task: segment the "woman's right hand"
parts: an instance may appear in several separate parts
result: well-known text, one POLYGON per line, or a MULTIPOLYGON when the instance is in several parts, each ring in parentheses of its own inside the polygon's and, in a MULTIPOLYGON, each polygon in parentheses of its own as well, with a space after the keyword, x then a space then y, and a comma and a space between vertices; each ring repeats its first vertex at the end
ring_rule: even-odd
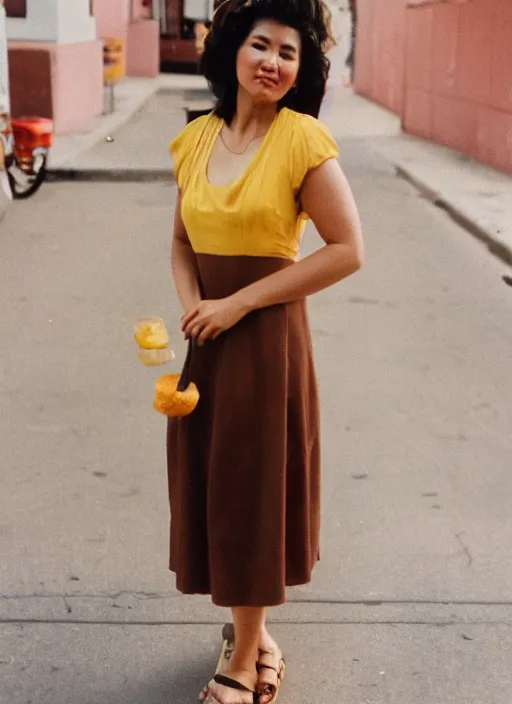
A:
POLYGON ((221 333, 229 329, 238 323, 249 311, 234 295, 225 298, 216 300, 203 300, 196 306, 182 317, 182 329, 186 339, 194 338, 201 347, 207 340, 216 339, 221 333))

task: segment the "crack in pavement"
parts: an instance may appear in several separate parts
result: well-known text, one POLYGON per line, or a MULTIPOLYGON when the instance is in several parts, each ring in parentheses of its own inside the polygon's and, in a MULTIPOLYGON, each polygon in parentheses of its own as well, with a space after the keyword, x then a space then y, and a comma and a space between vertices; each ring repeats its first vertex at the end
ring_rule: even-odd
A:
MULTIPOLYGON (((353 600, 316 598, 300 598, 296 599, 288 599, 287 604, 335 605, 374 606, 400 605, 451 606, 512 606, 512 601, 503 600, 499 601, 484 600, 418 599, 357 599, 353 600)), ((186 599, 187 595, 175 594, 163 594, 123 591, 114 594, 102 593, 98 594, 78 593, 68 594, 64 593, 19 595, 0 595, 0 602, 47 599, 77 600, 90 599, 109 599, 115 602, 124 597, 129 597, 143 601, 174 600, 181 600, 186 599)), ((468 558, 469 562, 468 566, 474 562, 469 547, 465 546, 460 539, 460 534, 456 534, 468 558)))
POLYGON ((470 568, 473 562, 473 557, 470 549, 469 546, 464 543, 461 537, 461 536, 465 534, 466 531, 462 531, 455 535, 455 536, 462 548, 468 559, 468 563, 467 567, 470 568))
MULTIPOLYGON (((383 620, 379 621, 334 619, 329 621, 315 620, 303 620, 283 619, 277 620, 269 619, 268 623, 275 626, 288 625, 298 626, 325 625, 360 625, 373 626, 377 625, 386 626, 414 626, 445 627, 462 625, 467 628, 474 626, 503 626, 512 627, 512 622, 501 620, 477 620, 469 622, 462 620, 439 621, 403 620, 383 620)), ((195 621, 187 620, 177 621, 151 620, 126 622, 113 620, 45 619, 0 619, 0 625, 67 625, 102 626, 106 625, 130 627, 137 626, 196 626, 200 627, 215 626, 222 626, 226 623, 224 619, 208 621, 195 621)))

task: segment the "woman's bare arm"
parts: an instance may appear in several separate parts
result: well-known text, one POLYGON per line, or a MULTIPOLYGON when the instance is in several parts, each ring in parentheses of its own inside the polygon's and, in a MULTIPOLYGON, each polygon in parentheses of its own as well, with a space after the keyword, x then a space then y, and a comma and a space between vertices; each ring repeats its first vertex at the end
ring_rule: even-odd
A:
POLYGON ((242 318, 253 310, 297 300, 324 289, 357 271, 363 264, 364 252, 360 220, 351 190, 338 162, 332 158, 306 176, 300 196, 302 207, 312 219, 325 243, 321 249, 298 263, 268 276, 223 299, 202 301, 188 311, 182 319, 182 329, 187 337, 195 338, 199 344, 215 338, 238 323, 242 318))
POLYGON ((272 305, 290 302, 313 294, 347 277, 362 267, 364 259, 364 250, 360 220, 351 189, 337 161, 330 159, 308 174, 301 190, 300 198, 303 210, 310 216, 325 244, 320 250, 310 255, 295 265, 275 273, 239 291, 233 297, 247 312, 272 305))
POLYGON ((175 212, 171 257, 171 265, 175 286, 183 308, 186 313, 197 305, 201 300, 201 296, 199 284, 199 275, 196 257, 189 240, 181 215, 181 193, 178 193, 175 212))

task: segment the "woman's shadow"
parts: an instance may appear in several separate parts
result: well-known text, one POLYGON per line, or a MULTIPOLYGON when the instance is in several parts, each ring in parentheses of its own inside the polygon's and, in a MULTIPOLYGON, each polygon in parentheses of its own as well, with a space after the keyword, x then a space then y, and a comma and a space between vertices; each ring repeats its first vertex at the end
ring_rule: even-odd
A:
POLYGON ((212 664, 209 658, 205 658, 202 662, 191 662, 187 666, 182 666, 175 672, 167 670, 154 673, 154 677, 148 682, 143 685, 139 684, 132 692, 125 693, 123 700, 124 704, 191 704, 199 702, 199 693, 212 676, 212 664))

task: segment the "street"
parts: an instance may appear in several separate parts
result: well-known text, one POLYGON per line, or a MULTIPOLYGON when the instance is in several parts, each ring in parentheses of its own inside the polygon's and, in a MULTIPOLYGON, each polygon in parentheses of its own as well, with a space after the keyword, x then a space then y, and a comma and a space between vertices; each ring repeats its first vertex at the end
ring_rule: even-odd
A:
MULTIPOLYGON (((270 614, 287 659, 287 674, 279 702, 290 704, 509 704, 512 681, 512 486, 510 481, 511 413, 512 290, 501 279, 511 270, 410 186, 372 148, 372 139, 343 138, 340 158, 354 190, 364 225, 367 264, 360 273, 309 300, 321 395, 323 430, 323 554, 311 586, 290 590, 290 603, 270 614)), ((152 409, 154 381, 165 369, 146 369, 139 363, 132 333, 133 320, 146 313, 165 317, 178 356, 171 369, 178 371, 186 350, 179 334, 180 309, 171 282, 169 253, 175 186, 161 180, 153 182, 48 182, 32 200, 14 203, 0 230, 2 335, 0 345, 1 460, 0 539, 0 704, 189 704, 212 675, 220 643, 220 626, 229 615, 202 597, 179 597, 168 569, 168 509, 165 456, 165 420, 152 409)), ((312 227, 306 237, 304 254, 320 245, 312 227)))

